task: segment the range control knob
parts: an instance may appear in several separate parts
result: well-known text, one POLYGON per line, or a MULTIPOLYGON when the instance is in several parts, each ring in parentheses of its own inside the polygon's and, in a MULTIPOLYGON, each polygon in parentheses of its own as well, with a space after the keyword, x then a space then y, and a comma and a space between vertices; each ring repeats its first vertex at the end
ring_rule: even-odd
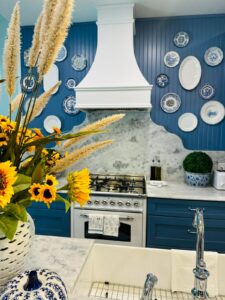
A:
POLYGON ((110 205, 113 206, 115 206, 116 202, 115 204, 115 201, 110 201, 110 205))
POLYGON ((103 206, 107 205, 107 201, 105 200, 103 200, 102 203, 102 205, 105 205, 103 206))
POLYGON ((95 205, 99 205, 101 203, 97 200, 95 200, 94 203, 95 205))
POLYGON ((92 205, 92 201, 88 201, 87 203, 88 205, 92 205))
POLYGON ((134 207, 139 207, 140 206, 139 202, 134 202, 134 207))
POLYGON ((118 204, 119 206, 123 206, 123 202, 119 201, 118 204))
POLYGON ((130 202, 126 202, 126 206, 129 207, 131 206, 131 203, 130 202))

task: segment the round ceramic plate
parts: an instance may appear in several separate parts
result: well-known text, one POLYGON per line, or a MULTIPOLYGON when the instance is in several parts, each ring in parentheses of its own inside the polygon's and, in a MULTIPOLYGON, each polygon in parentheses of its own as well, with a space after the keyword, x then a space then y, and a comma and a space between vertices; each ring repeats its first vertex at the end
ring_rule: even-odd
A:
POLYGON ((205 53, 204 58, 205 62, 210 66, 216 66, 220 64, 222 62, 223 58, 223 50, 218 47, 212 47, 208 49, 207 49, 205 53))
POLYGON ((76 85, 76 81, 72 78, 69 78, 66 83, 66 87, 69 89, 75 89, 76 85))
POLYGON ((75 115, 79 113, 79 111, 76 107, 76 98, 72 96, 70 96, 66 98, 63 102, 63 106, 65 113, 75 115))
POLYGON ((24 58, 24 63, 26 67, 28 67, 29 53, 30 49, 26 49, 24 52, 24 56, 23 54, 24 58))
POLYGON ((189 35, 185 32, 178 32, 174 37, 174 43, 177 47, 182 48, 187 46, 189 42, 189 35))
POLYGON ((199 92, 201 97, 206 100, 208 100, 212 98, 215 94, 215 89, 209 84, 205 84, 205 85, 201 87, 200 92, 199 92))
POLYGON ((178 53, 174 51, 170 51, 169 53, 168 51, 164 57, 164 64, 168 67, 174 67, 178 65, 180 61, 180 57, 178 53))
POLYGON ((61 62, 61 61, 65 60, 65 59, 67 56, 67 50, 65 46, 63 45, 59 51, 56 59, 57 62, 61 62))
POLYGON ((179 80, 182 87, 187 90, 192 90, 199 84, 201 77, 201 65, 199 61, 196 57, 192 56, 187 56, 182 62, 179 69, 179 80))
POLYGON ((156 78, 156 83, 158 87, 162 87, 162 88, 166 87, 169 83, 169 77, 165 74, 159 74, 156 78))
POLYGON ((206 123, 212 125, 216 124, 220 122, 224 119, 225 113, 225 109, 222 103, 219 102, 215 100, 210 100, 212 101, 209 101, 202 106, 200 113, 202 120, 206 123))
POLYGON ((61 122, 59 118, 57 116, 53 115, 51 115, 47 116, 44 120, 44 128, 48 133, 52 133, 54 132, 53 128, 55 127, 61 129, 61 122))
POLYGON ((33 91, 33 90, 35 86, 36 80, 34 76, 33 75, 29 75, 25 77, 22 82, 22 87, 23 91, 28 93, 33 91))
POLYGON ((179 96, 180 95, 178 95, 174 93, 168 93, 164 95, 161 100, 160 103, 162 110, 168 113, 172 113, 176 112, 179 108, 181 104, 181 100, 179 96))
POLYGON ((194 130, 197 126, 198 124, 198 120, 196 116, 192 113, 185 113, 181 115, 178 120, 178 125, 181 130, 185 132, 190 132, 194 130))
POLYGON ((86 68, 87 64, 87 62, 86 58, 82 55, 74 55, 72 58, 72 66, 74 69, 74 70, 78 71, 82 71, 86 68))

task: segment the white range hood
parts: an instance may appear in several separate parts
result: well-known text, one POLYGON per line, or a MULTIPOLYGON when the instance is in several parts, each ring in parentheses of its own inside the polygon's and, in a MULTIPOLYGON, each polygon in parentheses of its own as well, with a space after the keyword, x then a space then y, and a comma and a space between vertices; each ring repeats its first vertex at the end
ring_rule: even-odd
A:
POLYGON ((152 87, 144 77, 139 68, 134 53, 134 43, 133 39, 134 33, 134 22, 133 13, 134 5, 125 1, 102 0, 97 2, 98 21, 97 20, 98 30, 98 42, 96 56, 92 66, 89 72, 76 88, 77 108, 81 110, 96 109, 151 109, 151 91, 152 87))

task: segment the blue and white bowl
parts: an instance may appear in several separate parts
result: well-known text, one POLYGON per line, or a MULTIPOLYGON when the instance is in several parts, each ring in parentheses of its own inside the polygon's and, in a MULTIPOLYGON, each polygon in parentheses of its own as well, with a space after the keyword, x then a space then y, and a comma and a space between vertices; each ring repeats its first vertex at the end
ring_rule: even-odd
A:
POLYGON ((210 173, 200 174, 202 173, 194 173, 185 171, 184 177, 185 183, 191 186, 202 187, 206 187, 210 185, 212 174, 210 173))

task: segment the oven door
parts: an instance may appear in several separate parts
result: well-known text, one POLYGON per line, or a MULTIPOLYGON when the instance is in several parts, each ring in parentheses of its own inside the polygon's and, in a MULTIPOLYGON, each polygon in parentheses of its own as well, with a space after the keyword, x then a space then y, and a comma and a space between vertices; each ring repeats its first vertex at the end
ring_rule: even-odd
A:
POLYGON ((96 243, 100 243, 122 245, 134 246, 143 247, 143 213, 135 213, 102 211, 74 209, 73 215, 72 228, 72 236, 76 238, 80 238, 95 239, 96 243), (93 214, 110 215, 118 215, 120 220, 119 233, 118 237, 107 236, 100 234, 92 234, 88 233, 88 218, 89 214, 93 214))

